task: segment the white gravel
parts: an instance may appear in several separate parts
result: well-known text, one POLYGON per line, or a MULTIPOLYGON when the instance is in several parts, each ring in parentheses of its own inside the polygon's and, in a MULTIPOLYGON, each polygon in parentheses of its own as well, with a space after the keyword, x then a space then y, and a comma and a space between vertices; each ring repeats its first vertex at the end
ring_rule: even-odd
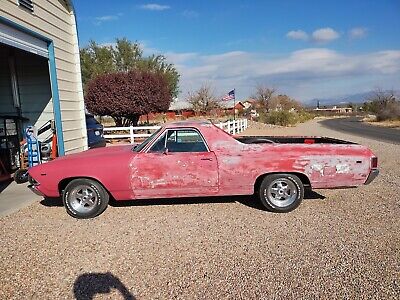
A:
POLYGON ((123 299, 122 295, 138 299, 301 299, 399 299, 400 295, 400 146, 344 134, 329 130, 312 121, 295 128, 249 129, 247 134, 288 134, 332 136, 355 141, 370 146, 379 158, 381 174, 371 185, 349 190, 322 190, 318 192, 327 198, 305 200, 297 210, 288 214, 273 214, 260 209, 250 197, 237 197, 165 201, 149 201, 132 202, 122 206, 111 206, 98 218, 90 220, 76 220, 68 216, 61 206, 47 206, 37 203, 12 215, 0 219, 0 299, 86 299, 85 296, 95 295, 99 298, 123 299))

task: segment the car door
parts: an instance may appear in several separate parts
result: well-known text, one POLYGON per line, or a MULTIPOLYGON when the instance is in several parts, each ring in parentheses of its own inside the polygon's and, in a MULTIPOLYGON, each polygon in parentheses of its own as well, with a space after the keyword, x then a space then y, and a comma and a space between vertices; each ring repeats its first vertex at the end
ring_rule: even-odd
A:
POLYGON ((192 128, 186 129, 167 129, 150 148, 144 153, 139 153, 134 161, 134 171, 131 177, 133 192, 136 198, 152 198, 175 197, 198 196, 211 196, 217 194, 218 190, 218 166, 215 154, 209 150, 200 132, 192 128))

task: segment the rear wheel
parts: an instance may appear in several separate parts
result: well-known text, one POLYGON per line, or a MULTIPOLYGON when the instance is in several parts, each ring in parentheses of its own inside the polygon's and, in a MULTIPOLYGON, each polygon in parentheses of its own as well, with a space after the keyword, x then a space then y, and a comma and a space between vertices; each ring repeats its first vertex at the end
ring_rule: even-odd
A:
POLYGON ((68 214, 76 218, 83 219, 92 218, 102 213, 106 208, 108 204, 109 200, 109 196, 107 192, 102 185, 95 181, 90 179, 83 178, 81 179, 75 179, 70 182, 66 187, 62 194, 63 202, 68 214))
POLYGON ((259 197, 262 204, 269 210, 273 212, 289 212, 293 210, 299 206, 303 199, 304 195, 304 188, 303 184, 300 179, 296 176, 291 174, 272 174, 264 177, 259 190, 259 197))

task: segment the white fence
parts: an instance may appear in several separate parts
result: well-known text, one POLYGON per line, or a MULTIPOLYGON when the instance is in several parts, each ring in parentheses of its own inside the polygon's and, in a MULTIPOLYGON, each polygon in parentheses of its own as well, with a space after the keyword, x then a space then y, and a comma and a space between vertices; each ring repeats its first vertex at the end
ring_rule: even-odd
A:
MULTIPOLYGON (((131 126, 129 127, 104 127, 104 138, 109 139, 120 139, 129 138, 131 143, 131 144, 135 143, 135 138, 144 138, 148 137, 155 131, 162 126, 139 126, 135 127, 131 126), (125 132, 121 134, 120 132, 125 132), (114 133, 117 131, 118 133, 114 133)), ((230 121, 217 123, 215 125, 222 129, 231 134, 237 134, 243 132, 248 126, 248 119, 238 119, 230 121)))
POLYGON ((229 121, 222 123, 222 122, 215 124, 215 125, 229 133, 234 135, 243 132, 248 126, 248 120, 246 119, 239 119, 235 120, 229 121))

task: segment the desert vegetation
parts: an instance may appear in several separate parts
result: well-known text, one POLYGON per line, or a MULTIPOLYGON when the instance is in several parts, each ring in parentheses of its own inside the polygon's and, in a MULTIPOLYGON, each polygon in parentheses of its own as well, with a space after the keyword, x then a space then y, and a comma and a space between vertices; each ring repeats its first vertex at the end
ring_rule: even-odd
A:
POLYGON ((385 91, 381 89, 377 89, 372 97, 365 102, 362 108, 364 111, 376 115, 376 121, 396 121, 400 120, 400 102, 398 98, 397 100, 394 91, 385 91))
POLYGON ((283 94, 276 95, 276 89, 262 85, 258 85, 252 99, 256 99, 256 105, 259 115, 259 121, 270 124, 284 126, 292 126, 298 123, 301 123, 314 118, 314 115, 306 111, 300 102, 286 95, 281 95, 283 94))

